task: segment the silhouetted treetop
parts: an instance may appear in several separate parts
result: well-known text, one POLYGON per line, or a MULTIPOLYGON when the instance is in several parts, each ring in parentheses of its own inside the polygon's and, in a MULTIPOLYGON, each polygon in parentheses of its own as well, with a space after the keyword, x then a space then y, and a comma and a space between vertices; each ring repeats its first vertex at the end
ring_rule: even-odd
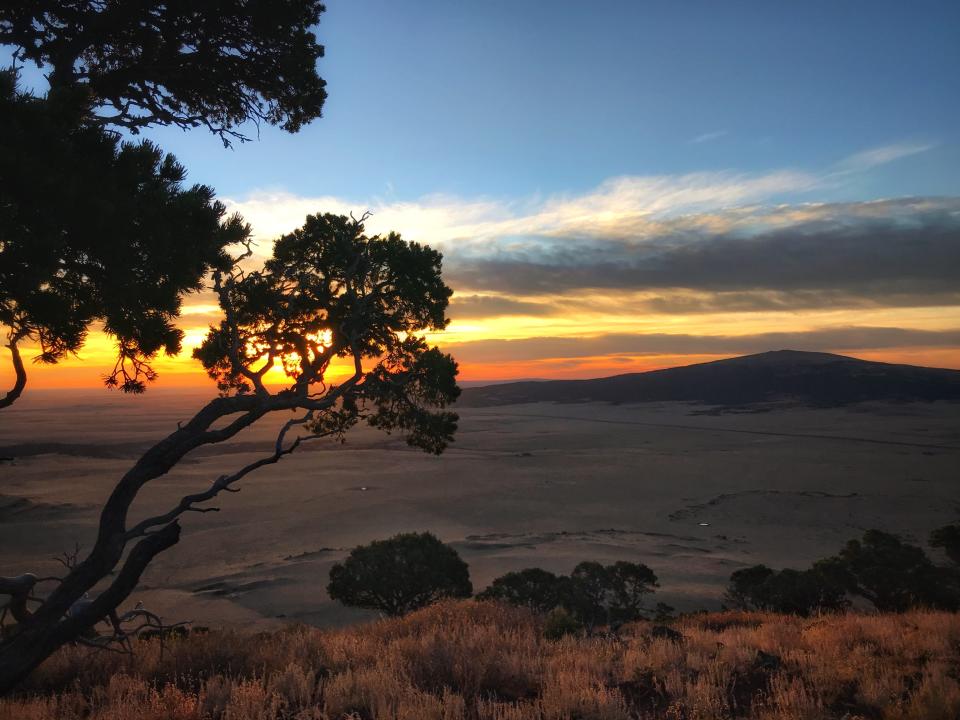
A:
POLYGON ((290 382, 287 392, 308 398, 318 385, 324 388, 329 365, 337 358, 348 359, 355 372, 340 386, 337 407, 318 407, 308 426, 315 430, 344 432, 361 419, 385 431, 402 430, 410 444, 439 454, 456 430, 456 414, 442 410, 459 396, 454 359, 427 344, 417 333, 443 329, 448 323, 445 313, 452 291, 441 279, 442 254, 418 243, 405 241, 395 232, 384 237, 364 235, 363 221, 327 213, 308 217, 302 228, 279 239, 261 271, 216 272, 214 282, 225 317, 194 353, 223 393, 267 393, 263 378, 276 364, 282 367, 290 382))
POLYGON ((318 23, 325 6, 315 0, 241 0, 142 2, 121 2, 110 0, 13 0, 0 8, 0 43, 17 48, 18 58, 49 67, 51 88, 83 87, 102 121, 134 131, 153 125, 174 125, 184 128, 205 126, 228 142, 230 138, 246 139, 234 128, 248 120, 278 125, 292 133, 319 116, 326 98, 325 83, 316 72, 316 61, 325 53, 310 28, 318 23))
POLYGON ((211 268, 229 268, 231 260, 225 248, 248 237, 248 228, 237 216, 229 217, 208 186, 184 186, 185 168, 150 142, 120 143, 117 137, 85 119, 83 105, 68 97, 45 100, 18 92, 13 73, 0 73, 0 323, 6 327, 18 383, 0 405, 12 403, 27 380, 17 345, 24 340, 40 344, 39 362, 54 363, 79 350, 92 323, 99 322, 118 342, 118 364, 106 381, 137 393, 154 374, 147 362, 161 351, 172 355, 180 351, 182 333, 175 325, 183 293, 199 289, 211 268))
POLYGON ((559 577, 553 573, 539 568, 528 568, 518 571, 509 572, 493 580, 490 586, 476 596, 481 600, 493 600, 530 608, 538 612, 546 613, 556 607, 563 605, 567 598, 566 578, 559 577))
POLYGON ((776 572, 763 564, 737 570, 732 574, 725 599, 735 609, 760 610, 806 616, 819 612, 839 611, 849 606, 844 585, 831 576, 815 568, 800 571, 788 568, 776 572))

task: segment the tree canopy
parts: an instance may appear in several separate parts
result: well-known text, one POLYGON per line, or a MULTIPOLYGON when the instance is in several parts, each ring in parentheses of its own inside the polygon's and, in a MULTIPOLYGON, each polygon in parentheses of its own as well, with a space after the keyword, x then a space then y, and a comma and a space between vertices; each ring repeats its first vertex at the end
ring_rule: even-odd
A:
MULTIPOLYGON (((578 564, 569 576, 562 576, 537 568, 532 568, 508 573, 495 579, 477 598, 483 600, 494 600, 527 607, 545 613, 560 608, 589 628, 599 624, 618 624, 643 618, 649 611, 645 603, 647 596, 655 592, 659 585, 656 574, 644 564, 619 561, 606 566, 596 561, 585 561, 578 564)), ((670 608, 661 604, 656 609, 658 615, 670 608)))
POLYGON ((240 218, 228 218, 206 185, 183 186, 186 170, 152 143, 121 143, 118 130, 136 134, 151 126, 205 127, 225 141, 246 140, 242 124, 264 122, 294 133, 321 114, 327 91, 315 65, 324 52, 312 31, 325 7, 314 0, 218 0, 214 2, 106 2, 99 0, 10 2, 0 6, 0 44, 12 51, 15 65, 30 61, 45 71, 50 90, 41 98, 16 90, 16 69, 0 78, 0 321, 5 327, 16 379, 0 406, 8 406, 21 395, 28 379, 19 342, 39 343, 38 362, 53 363, 82 347, 91 324, 98 321, 117 340, 118 361, 106 384, 141 393, 156 375, 148 361, 159 352, 179 353, 182 333, 174 326, 183 293, 197 289, 211 269, 227 267, 225 247, 248 237, 240 218))
POLYGON ((50 69, 48 77, 52 88, 81 88, 95 110, 98 120, 136 133, 151 125, 174 125, 184 128, 204 126, 228 143, 232 139, 247 139, 237 128, 246 121, 263 122, 294 132, 320 115, 326 96, 324 80, 316 72, 316 62, 325 53, 311 29, 318 23, 325 7, 315 0, 239 0, 143 2, 109 2, 102 0, 13 0, 0 8, 0 44, 14 47, 18 58, 50 69))
POLYGON ((313 410, 306 424, 316 432, 341 434, 361 420, 384 431, 403 431, 410 444, 439 454, 456 431, 457 415, 442 409, 458 397, 456 362, 420 337, 424 330, 443 330, 448 322, 445 313, 452 291, 441 281, 441 254, 427 246, 403 240, 396 232, 383 237, 365 235, 363 221, 331 214, 308 216, 303 227, 277 240, 272 257, 259 272, 216 272, 214 282, 225 317, 194 352, 223 393, 266 395, 264 376, 278 363, 290 380, 288 392, 303 399, 302 406, 313 410), (355 374, 336 389, 336 404, 315 404, 311 399, 315 384, 322 383, 333 360, 346 358, 355 374))
POLYGON ((407 533, 354 548, 344 562, 335 564, 331 569, 328 590, 330 597, 347 605, 378 610, 392 616, 398 616, 448 597, 458 598, 469 597, 472 591, 468 567, 455 550, 429 533, 407 533))
POLYGON ((732 572, 725 599, 732 607, 740 609, 759 610, 807 616, 817 612, 841 610, 849 606, 845 588, 841 583, 815 568, 801 571, 788 568, 776 572, 764 565, 757 565, 732 572))
POLYGON ((229 268, 228 247, 247 238, 249 230, 238 216, 229 216, 207 185, 184 186, 185 168, 150 142, 124 143, 84 117, 83 106, 68 96, 46 101, 17 91, 13 72, 0 74, 0 324, 5 325, 17 376, 16 385, 0 405, 13 403, 27 380, 17 344, 27 340, 39 344, 38 362, 54 363, 81 349, 91 323, 101 321, 105 331, 117 340, 118 362, 107 383, 138 393, 154 375, 148 361, 160 352, 175 354, 181 349, 182 333, 175 325, 183 294, 200 289, 211 268, 229 268))
POLYGON ((560 577, 551 572, 538 568, 528 568, 523 570, 510 572, 493 580, 492 584, 477 596, 477 600, 492 600, 529 608, 537 612, 546 613, 555 608, 563 605, 566 599, 565 587, 567 578, 560 577))

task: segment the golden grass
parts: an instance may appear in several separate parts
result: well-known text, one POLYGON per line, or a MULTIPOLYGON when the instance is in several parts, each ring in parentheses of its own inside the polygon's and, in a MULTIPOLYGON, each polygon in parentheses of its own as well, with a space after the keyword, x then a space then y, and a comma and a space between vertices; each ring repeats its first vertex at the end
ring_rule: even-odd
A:
POLYGON ((296 627, 261 636, 219 631, 168 642, 162 654, 158 641, 139 641, 133 658, 72 647, 60 651, 36 672, 19 696, 0 701, 1 720, 260 720, 264 719, 333 720, 401 719, 406 720, 611 720, 625 718, 663 718, 673 720, 712 720, 716 718, 890 720, 956 720, 960 715, 960 615, 920 611, 899 615, 846 615, 804 619, 760 613, 721 613, 686 617, 674 625, 686 638, 681 644, 650 636, 650 624, 632 624, 616 637, 568 637, 556 642, 543 639, 540 619, 521 609, 464 600, 440 604, 406 617, 335 631, 296 627))

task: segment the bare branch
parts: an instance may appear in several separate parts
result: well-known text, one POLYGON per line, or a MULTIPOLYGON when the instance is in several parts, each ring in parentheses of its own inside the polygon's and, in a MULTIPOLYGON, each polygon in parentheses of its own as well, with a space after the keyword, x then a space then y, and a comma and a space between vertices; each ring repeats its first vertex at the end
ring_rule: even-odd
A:
POLYGON ((77 566, 79 554, 80 554, 81 546, 75 542, 73 552, 64 551, 61 555, 52 559, 62 565, 66 570, 71 571, 77 566))
POLYGON ((235 492, 239 490, 231 486, 253 471, 270 464, 276 463, 283 457, 293 452, 306 440, 328 436, 332 433, 319 433, 297 438, 288 446, 284 447, 285 438, 293 427, 309 422, 313 417, 314 411, 310 410, 304 416, 288 420, 279 430, 272 454, 248 464, 232 474, 219 476, 206 491, 184 496, 176 507, 163 514, 144 519, 128 531, 125 536, 126 541, 147 535, 151 528, 171 522, 186 512, 217 512, 220 508, 199 508, 194 505, 210 500, 222 492, 235 492))

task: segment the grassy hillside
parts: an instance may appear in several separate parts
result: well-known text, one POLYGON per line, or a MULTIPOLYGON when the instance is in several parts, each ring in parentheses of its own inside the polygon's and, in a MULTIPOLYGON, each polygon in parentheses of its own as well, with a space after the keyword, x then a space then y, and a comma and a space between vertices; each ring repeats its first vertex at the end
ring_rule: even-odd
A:
POLYGON ((917 611, 903 615, 841 616, 807 619, 752 613, 707 614, 683 619, 673 627, 685 636, 681 643, 653 635, 651 624, 630 625, 616 637, 543 639, 539 620, 523 610, 470 601, 441 604, 403 618, 334 631, 297 627, 259 637, 220 631, 168 642, 163 653, 158 641, 139 641, 134 658, 73 648, 61 651, 36 673, 20 697, 0 701, 2 720, 132 720, 401 718, 415 720, 474 718, 487 720, 657 718, 681 719, 755 718, 955 720, 960 714, 960 615, 917 611))

